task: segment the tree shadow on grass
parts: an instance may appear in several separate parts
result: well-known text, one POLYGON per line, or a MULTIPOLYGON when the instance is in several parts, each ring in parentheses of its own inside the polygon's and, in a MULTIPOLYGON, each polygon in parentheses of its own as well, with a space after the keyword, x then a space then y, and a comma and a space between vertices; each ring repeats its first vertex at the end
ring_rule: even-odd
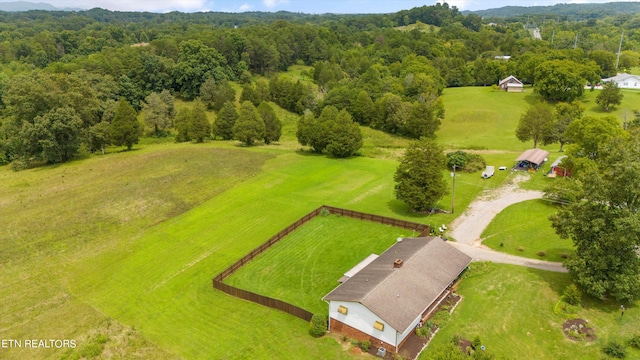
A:
POLYGON ((295 154, 307 157, 328 157, 324 154, 315 152, 309 150, 299 149, 294 151, 295 154))
POLYGON ((534 91, 533 88, 527 88, 527 93, 524 97, 525 102, 530 105, 534 105, 542 101, 543 100, 541 96, 534 91))
MULTIPOLYGON (((635 308, 639 305, 636 303, 621 302, 610 298, 608 299, 599 299, 584 293, 583 289, 582 304, 583 309, 597 310, 597 311, 609 314, 621 313, 620 305, 623 304, 626 309, 635 308)), ((558 298, 563 294, 567 286, 573 283, 571 276, 567 273, 560 273, 549 271, 533 269, 529 269, 527 270, 536 275, 541 280, 548 284, 551 289, 557 294, 558 298)))
POLYGON ((569 274, 550 271, 527 268, 527 270, 538 277, 542 281, 548 284, 552 291, 557 294, 558 298, 562 295, 566 287, 572 283, 572 281, 569 274))
POLYGON ((411 210, 409 206, 398 200, 394 199, 387 202, 387 206, 394 214, 405 217, 416 218, 416 219, 420 218, 426 220, 428 214, 418 213, 411 210))

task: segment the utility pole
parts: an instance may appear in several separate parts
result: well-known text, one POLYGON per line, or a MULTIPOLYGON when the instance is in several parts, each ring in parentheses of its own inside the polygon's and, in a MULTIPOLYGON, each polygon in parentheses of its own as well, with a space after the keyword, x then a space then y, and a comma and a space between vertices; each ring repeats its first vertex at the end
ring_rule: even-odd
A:
POLYGON ((621 51, 621 47, 623 39, 623 33, 621 33, 620 41, 619 45, 618 54, 617 52, 616 66, 615 64, 617 70, 618 68, 619 62, 621 51))
POLYGON ((451 212, 453 215, 454 211, 454 207, 455 191, 455 186, 456 170, 456 166, 454 163, 453 167, 453 171, 451 174, 452 178, 452 195, 451 212))
POLYGON ((578 48, 577 47, 578 38, 578 34, 576 32, 574 44, 574 49, 578 48))

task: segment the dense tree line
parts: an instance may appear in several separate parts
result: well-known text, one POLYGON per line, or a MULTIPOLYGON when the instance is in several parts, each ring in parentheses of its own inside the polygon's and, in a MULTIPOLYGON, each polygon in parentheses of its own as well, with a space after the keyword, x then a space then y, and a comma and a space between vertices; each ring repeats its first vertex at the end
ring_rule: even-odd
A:
MULTIPOLYGON (((433 137, 444 115, 439 97, 445 87, 495 84, 507 75, 514 75, 535 88, 547 100, 553 102, 571 102, 581 97, 584 85, 614 73, 619 32, 625 30, 625 40, 619 63, 622 68, 634 66, 639 62, 640 34, 636 30, 640 17, 625 15, 571 23, 550 19, 543 28, 543 40, 534 40, 522 22, 507 19, 488 26, 476 15, 462 15, 455 6, 443 3, 382 15, 310 15, 287 13, 254 13, 232 14, 213 13, 181 14, 122 13, 96 9, 78 12, 50 12, 0 13, 0 122, 0 161, 5 162, 18 158, 49 162, 65 161, 74 156, 68 149, 53 157, 43 138, 64 140, 60 132, 76 132, 67 142, 79 144, 78 150, 101 151, 114 140, 106 135, 119 101, 123 99, 138 113, 142 111, 148 133, 158 136, 174 131, 179 140, 194 140, 188 129, 193 114, 169 114, 173 96, 189 101, 200 99, 206 111, 216 111, 216 118, 224 119, 221 127, 214 123, 209 135, 225 139, 234 139, 233 128, 226 125, 234 116, 225 103, 237 99, 230 82, 242 83, 241 102, 249 101, 256 109, 262 102, 271 101, 302 116, 309 109, 317 119, 328 106, 347 112, 356 123, 411 138, 433 137), (295 64, 308 65, 311 69, 294 78, 278 74, 295 64), (423 30, 399 30, 392 27, 417 23, 428 24, 423 30), (496 55, 511 54, 511 61, 495 60, 496 55), (576 35, 581 41, 575 46, 576 35)), ((617 101, 613 98, 601 100, 605 108, 617 101)), ((266 133, 257 137, 268 143, 274 138, 266 133)))

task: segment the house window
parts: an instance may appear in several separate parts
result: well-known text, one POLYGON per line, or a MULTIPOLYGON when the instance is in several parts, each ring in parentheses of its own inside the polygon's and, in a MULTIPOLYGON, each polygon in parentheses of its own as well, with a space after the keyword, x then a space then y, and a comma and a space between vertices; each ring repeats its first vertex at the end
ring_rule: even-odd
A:
POLYGON ((376 321, 373 326, 374 328, 374 329, 382 331, 384 330, 384 324, 378 321, 376 321))
POLYGON ((628 82, 624 82, 623 85, 624 86, 628 86, 628 82))
POLYGON ((348 307, 347 309, 345 306, 340 305, 338 308, 338 313, 345 315, 347 315, 348 311, 348 307))

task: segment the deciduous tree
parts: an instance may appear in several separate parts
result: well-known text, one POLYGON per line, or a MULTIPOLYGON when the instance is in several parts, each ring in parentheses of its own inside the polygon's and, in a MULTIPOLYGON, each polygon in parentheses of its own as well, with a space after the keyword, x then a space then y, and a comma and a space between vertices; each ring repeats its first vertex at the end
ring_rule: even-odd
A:
POLYGON ((610 81, 604 83, 600 92, 597 96, 595 102, 605 111, 609 111, 610 106, 615 105, 620 105, 624 95, 622 93, 616 82, 610 81))
POLYGON ((152 93, 146 97, 142 107, 145 121, 148 126, 154 129, 153 134, 155 136, 159 136, 161 131, 166 129, 170 125, 169 108, 158 93, 152 93))
POLYGON ((547 194, 553 197, 577 200, 561 208, 551 219, 553 226, 561 237, 571 239, 576 247, 575 255, 566 260, 565 264, 574 280, 578 284, 590 295, 600 298, 611 297, 620 301, 632 302, 640 298, 640 258, 638 252, 640 248, 640 219, 637 212, 640 207, 640 186, 637 180, 640 176, 640 140, 636 137, 614 138, 601 145, 600 156, 595 158, 593 171, 578 173, 573 180, 567 180, 566 185, 555 190, 561 194, 547 194))
POLYGON ((553 131, 554 117, 553 111, 551 107, 543 103, 538 103, 528 108, 526 112, 521 117, 516 130, 516 136, 520 141, 525 142, 529 140, 533 140, 533 147, 536 148, 539 141, 550 140, 553 131))
POLYGON ((536 69, 535 80, 536 78, 535 87, 536 91, 545 99, 551 101, 561 101, 570 102, 581 97, 584 92, 584 86, 586 82, 581 73, 582 65, 569 60, 549 60, 539 65, 536 69))
POLYGON ((65 107, 52 110, 48 113, 35 118, 33 124, 27 122, 23 123, 22 134, 25 146, 21 149, 24 157, 28 159, 40 160, 49 163, 60 163, 68 161, 75 157, 81 144, 80 130, 82 127, 82 120, 72 108, 65 107))
POLYGON ((105 152, 105 147, 111 143, 110 130, 111 124, 106 121, 102 121, 94 125, 89 128, 88 141, 90 151, 92 152, 100 150, 103 155, 105 152))

